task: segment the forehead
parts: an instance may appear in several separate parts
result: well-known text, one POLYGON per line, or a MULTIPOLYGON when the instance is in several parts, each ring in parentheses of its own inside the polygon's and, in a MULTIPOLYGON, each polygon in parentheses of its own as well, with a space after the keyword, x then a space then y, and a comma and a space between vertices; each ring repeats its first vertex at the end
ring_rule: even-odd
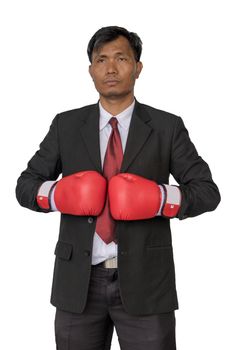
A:
POLYGON ((103 55, 119 53, 126 53, 132 55, 134 54, 129 42, 125 37, 121 36, 118 37, 118 38, 110 42, 107 42, 97 49, 93 51, 93 54, 98 55, 103 55))

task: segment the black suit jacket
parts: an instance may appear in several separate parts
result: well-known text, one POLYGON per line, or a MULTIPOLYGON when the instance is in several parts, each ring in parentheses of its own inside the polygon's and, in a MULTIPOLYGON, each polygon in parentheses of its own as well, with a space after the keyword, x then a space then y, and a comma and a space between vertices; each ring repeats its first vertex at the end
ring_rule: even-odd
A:
MULTIPOLYGON (((171 173, 178 183, 182 194, 182 202, 177 218, 181 220, 199 215, 205 212, 214 210, 220 201, 220 193, 212 178, 211 172, 207 164, 198 154, 192 142, 181 118, 170 113, 136 102, 130 125, 121 171, 136 174, 159 183, 169 184, 169 174, 171 173)), ((127 312, 133 315, 146 315, 154 313, 168 312, 178 308, 170 224, 170 219, 158 216, 151 219, 132 221, 117 221, 116 231, 118 242, 118 270, 120 289, 123 304, 127 312)), ((40 145, 40 149, 35 154, 28 163, 27 169, 23 171, 17 182, 16 195, 18 200, 21 205, 30 209, 41 212, 50 212, 37 206, 36 197, 38 189, 45 180, 56 180, 61 172, 65 176, 84 170, 95 170, 102 174, 99 138, 99 110, 98 103, 58 114, 53 120, 49 131, 40 145)), ((55 262, 51 298, 51 303, 58 308, 73 312, 81 313, 84 309, 86 303, 91 269, 92 246, 96 223, 96 217, 76 216, 61 214, 61 219, 59 236, 55 250, 55 262)))

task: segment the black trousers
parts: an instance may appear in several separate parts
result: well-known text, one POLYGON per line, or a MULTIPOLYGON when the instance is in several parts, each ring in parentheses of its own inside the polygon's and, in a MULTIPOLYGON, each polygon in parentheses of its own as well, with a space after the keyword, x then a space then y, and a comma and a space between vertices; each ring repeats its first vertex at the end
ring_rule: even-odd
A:
POLYGON ((113 330, 115 328, 121 350, 176 350, 175 331, 175 316, 174 311, 166 313, 141 316, 134 316, 127 314, 123 307, 120 295, 117 268, 106 268, 100 265, 92 265, 91 277, 87 302, 85 309, 81 314, 56 309, 55 322, 55 335, 57 350, 109 350, 111 345, 113 330))

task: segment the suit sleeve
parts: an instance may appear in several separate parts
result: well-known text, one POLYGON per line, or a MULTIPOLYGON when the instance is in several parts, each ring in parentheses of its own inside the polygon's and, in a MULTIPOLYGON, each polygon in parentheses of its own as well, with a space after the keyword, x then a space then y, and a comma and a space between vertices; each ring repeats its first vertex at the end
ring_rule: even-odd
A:
POLYGON ((39 149, 29 161, 25 170, 21 174, 17 181, 16 190, 16 197, 20 205, 29 209, 36 211, 43 212, 48 212, 52 210, 48 209, 44 209, 39 207, 37 203, 36 198, 38 191, 40 187, 45 181, 52 180, 56 180, 62 171, 59 146, 58 129, 58 123, 59 115, 60 114, 56 115, 51 124, 48 133, 40 144, 39 149))
POLYGON ((189 134, 185 126, 181 117, 178 116, 172 140, 171 163, 170 161, 171 167, 170 172, 178 182, 182 197, 180 209, 176 216, 181 220, 190 217, 194 217, 203 213, 206 212, 215 210, 221 199, 218 187, 213 181, 211 172, 208 165, 199 155, 194 145, 190 139, 189 134))

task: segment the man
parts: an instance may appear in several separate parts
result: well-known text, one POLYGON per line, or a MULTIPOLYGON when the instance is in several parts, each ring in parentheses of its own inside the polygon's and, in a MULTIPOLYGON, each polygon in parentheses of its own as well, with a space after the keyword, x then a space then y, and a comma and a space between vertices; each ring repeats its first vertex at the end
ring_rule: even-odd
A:
POLYGON ((55 328, 56 343, 59 350, 88 349, 99 350, 110 349, 113 330, 115 325, 121 349, 126 350, 176 350, 175 333, 175 317, 174 310, 178 309, 170 225, 170 218, 184 219, 214 210, 220 202, 220 195, 207 164, 198 154, 180 117, 140 103, 134 98, 134 85, 142 69, 141 57, 142 44, 138 35, 120 27, 103 27, 95 33, 88 44, 89 71, 99 95, 99 103, 57 114, 49 131, 18 180, 16 190, 17 199, 22 206, 41 212, 61 211, 61 219, 59 237, 55 250, 55 262, 51 302, 56 307, 55 328), (179 185, 169 185, 170 172, 179 185), (61 172, 63 177, 56 181, 61 172))

